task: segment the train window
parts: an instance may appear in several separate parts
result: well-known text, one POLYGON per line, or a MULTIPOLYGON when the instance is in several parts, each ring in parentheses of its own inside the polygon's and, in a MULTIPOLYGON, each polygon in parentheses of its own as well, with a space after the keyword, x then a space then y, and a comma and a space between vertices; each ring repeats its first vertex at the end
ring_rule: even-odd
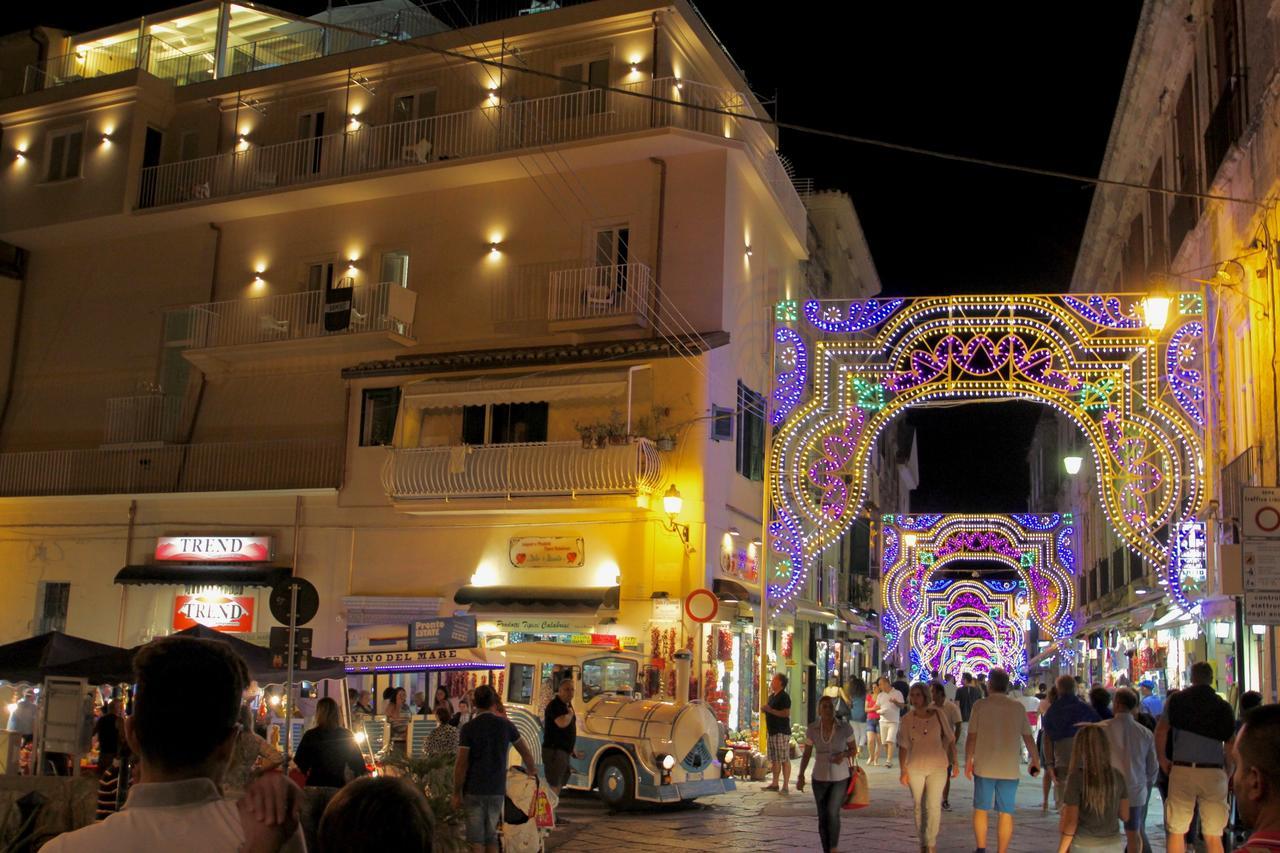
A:
POLYGON ((585 661, 582 666, 582 693, 584 701, 588 701, 603 693, 622 695, 636 695, 638 665, 636 661, 618 657, 602 657, 585 661))
POLYGON ((533 699, 535 670, 532 664, 513 664, 509 665, 509 676, 508 689, 506 701, 512 703, 530 705, 533 699))

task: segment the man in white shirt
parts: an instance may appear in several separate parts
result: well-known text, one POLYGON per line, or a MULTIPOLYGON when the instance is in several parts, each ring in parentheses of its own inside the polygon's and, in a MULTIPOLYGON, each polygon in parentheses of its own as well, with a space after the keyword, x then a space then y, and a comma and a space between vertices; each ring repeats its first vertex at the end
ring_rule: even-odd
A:
POLYGON ((881 741, 886 747, 886 767, 891 769, 896 742, 897 733, 902 709, 906 706, 905 699, 900 691, 892 686, 887 677, 882 677, 878 683, 879 690, 876 699, 879 716, 879 732, 881 741))
POLYGON ((238 712, 248 676, 244 662, 225 643, 184 637, 165 637, 148 644, 134 658, 136 693, 133 713, 124 722, 125 736, 132 750, 141 756, 141 781, 132 787, 123 809, 101 822, 55 838, 42 848, 43 853, 99 853, 103 851, 181 851, 185 853, 306 853, 297 818, 300 791, 280 773, 267 774, 252 785, 238 804, 223 797, 219 784, 239 735, 238 712))

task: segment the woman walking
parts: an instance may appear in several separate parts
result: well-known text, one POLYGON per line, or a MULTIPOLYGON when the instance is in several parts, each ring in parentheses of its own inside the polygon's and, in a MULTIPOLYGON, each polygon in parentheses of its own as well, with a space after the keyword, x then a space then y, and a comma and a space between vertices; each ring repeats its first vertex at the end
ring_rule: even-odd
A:
POLYGON ((1073 745, 1060 820, 1060 838, 1058 853, 1077 851, 1084 853, 1124 853, 1126 842, 1122 823, 1130 818, 1125 778, 1111 764, 1109 739, 1102 724, 1080 726, 1073 745))
POLYGON ((332 698, 326 697, 319 700, 316 707, 316 726, 305 732, 297 748, 293 761, 297 768, 305 774, 307 787, 342 787, 347 782, 364 775, 368 772, 362 755, 350 731, 341 725, 337 703, 332 698))
POLYGON ((866 738, 868 750, 868 761, 870 765, 875 765, 878 761, 880 751, 879 718, 877 698, 878 686, 874 686, 867 692, 865 705, 867 722, 867 731, 866 738))
POLYGON ((958 775, 955 736, 952 726, 940 708, 931 704, 929 691, 925 684, 917 683, 909 688, 907 701, 912 709, 901 718, 897 735, 901 768, 900 782, 911 790, 920 850, 935 853, 942 808, 943 793, 948 781, 948 773, 958 775))
POLYGON ((860 755, 862 747, 867 740, 868 722, 866 684, 860 677, 855 676, 850 680, 848 701, 849 709, 849 715, 848 720, 854 732, 855 745, 857 749, 856 755, 860 755))
POLYGON ((850 761, 858 753, 853 730, 849 723, 838 721, 835 715, 835 704, 831 697, 823 696, 818 703, 818 719, 807 728, 805 746, 796 782, 796 791, 804 791, 805 773, 811 758, 815 758, 813 776, 813 794, 817 806, 819 834, 824 853, 829 853, 838 847, 840 826, 840 813, 850 777, 850 761))
POLYGON ((384 705, 384 712, 390 728, 390 744, 392 751, 404 756, 408 755, 407 745, 409 717, 406 707, 407 694, 404 688, 391 686, 385 689, 383 693, 384 705))
MULTIPOLYGON (((1036 736, 1036 741, 1041 767, 1047 767, 1043 742, 1044 736, 1043 720, 1045 712, 1058 700, 1058 692, 1055 684, 1050 686, 1046 695, 1041 701, 1039 707, 1039 717, 1041 724, 1036 736)), ((1042 812, 1047 812, 1050 794, 1055 783, 1051 772, 1043 773, 1042 788, 1043 799, 1042 804, 1042 812)))

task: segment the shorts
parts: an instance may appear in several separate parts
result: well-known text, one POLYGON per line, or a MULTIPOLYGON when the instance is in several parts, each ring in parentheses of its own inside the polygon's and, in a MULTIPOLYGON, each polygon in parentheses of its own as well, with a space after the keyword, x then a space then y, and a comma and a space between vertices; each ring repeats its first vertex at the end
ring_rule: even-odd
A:
POLYGON ((888 745, 896 743, 896 737, 899 726, 899 722, 889 722, 881 719, 880 724, 880 733, 882 742, 888 745))
POLYGON ((1017 779, 996 779, 980 776, 974 776, 974 792, 973 809, 983 811, 989 811, 994 810, 1001 814, 1014 814, 1016 794, 1019 782, 1017 779))
POLYGON ((1147 804, 1136 805, 1131 801, 1129 807, 1129 819, 1123 822, 1124 829, 1131 832, 1142 830, 1145 825, 1148 808, 1147 804))
POLYGON ((571 770, 571 754, 565 750, 554 748, 544 747, 542 755, 543 760, 544 774, 548 784, 554 788, 563 787, 569 781, 571 770))
POLYGON ((870 733, 879 733, 879 719, 867 719, 867 731, 870 733))
POLYGON ((785 734, 769 734, 767 741, 768 754, 767 756, 770 763, 780 763, 790 761, 790 736, 785 734))
POLYGON ((498 834, 499 820, 502 813, 505 799, 505 795, 476 795, 466 794, 463 798, 463 806, 466 817, 466 839, 470 844, 477 845, 496 846, 498 842, 498 834))
POLYGON ((1198 805, 1202 831, 1205 838, 1221 836, 1227 823, 1228 780, 1225 770, 1216 768, 1194 768, 1174 765, 1169 775, 1168 795, 1165 801, 1165 827, 1167 833, 1182 835, 1188 832, 1194 811, 1198 805))

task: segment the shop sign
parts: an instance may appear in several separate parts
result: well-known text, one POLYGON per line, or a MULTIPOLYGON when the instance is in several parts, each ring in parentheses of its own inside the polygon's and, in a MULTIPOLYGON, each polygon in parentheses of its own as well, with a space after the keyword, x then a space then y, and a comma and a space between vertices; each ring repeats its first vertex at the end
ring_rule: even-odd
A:
POLYGON ((410 626, 407 622, 377 625, 365 625, 349 628, 347 632, 347 652, 352 653, 378 651, 409 651, 410 626))
POLYGON ((158 537, 154 559, 158 562, 192 562, 207 563, 246 562, 259 563, 271 560, 271 536, 221 536, 215 537, 180 536, 176 537, 158 537))
POLYGON ((475 648, 477 640, 476 618, 472 616, 455 616, 412 622, 409 638, 411 650, 432 650, 466 648, 475 648))
POLYGON ((1177 523, 1177 556, 1180 575, 1184 585, 1188 583, 1204 583, 1207 577, 1207 546, 1206 523, 1198 521, 1185 521, 1177 523))
POLYGON ((509 558, 512 566, 524 568, 578 568, 584 565, 584 542, 582 538, 566 537, 512 537, 509 541, 509 558))
POLYGON ((378 652, 340 655, 336 658, 349 666, 364 666, 397 665, 423 663, 472 662, 481 663, 485 662, 481 656, 465 649, 451 649, 445 650, 394 652, 378 652))
POLYGON ((176 595, 172 625, 176 632, 200 625, 227 633, 244 633, 253 632, 254 596, 231 596, 218 593, 204 593, 197 595, 176 595))
POLYGON ((680 621, 682 617, 682 601, 677 598, 667 598, 663 599, 652 599, 652 621, 680 621))
POLYGON ((1244 596, 1244 619, 1246 623, 1253 625, 1268 625, 1273 626, 1280 625, 1280 591, 1259 591, 1255 592, 1246 592, 1244 596))
POLYGON ((732 577, 752 582, 758 582, 758 562, 754 546, 746 549, 730 550, 722 550, 720 567, 723 574, 732 577))
POLYGON ((584 623, 572 624, 566 620, 544 619, 512 619, 508 620, 498 620, 494 623, 500 632, 547 633, 567 633, 580 630, 584 627, 584 623))

